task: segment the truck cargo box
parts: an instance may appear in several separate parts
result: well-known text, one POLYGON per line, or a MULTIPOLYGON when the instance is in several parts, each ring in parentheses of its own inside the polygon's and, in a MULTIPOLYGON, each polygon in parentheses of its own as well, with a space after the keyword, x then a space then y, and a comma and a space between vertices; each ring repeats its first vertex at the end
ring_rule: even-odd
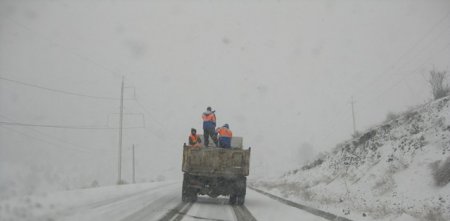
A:
POLYGON ((212 147, 204 148, 196 148, 188 146, 184 146, 183 155, 183 162, 182 171, 193 175, 212 176, 230 177, 243 176, 249 176, 249 167, 250 149, 244 150, 240 148, 233 148, 227 149, 212 147))

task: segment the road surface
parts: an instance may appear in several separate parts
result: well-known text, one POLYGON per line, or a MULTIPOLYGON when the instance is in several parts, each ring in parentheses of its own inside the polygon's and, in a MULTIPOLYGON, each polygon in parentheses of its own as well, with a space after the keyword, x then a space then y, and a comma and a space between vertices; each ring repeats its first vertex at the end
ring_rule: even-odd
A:
POLYGON ((69 221, 82 220, 90 220, 147 221, 191 221, 195 220, 216 221, 249 221, 253 220, 264 221, 282 220, 287 221, 291 220, 314 221, 340 220, 347 221, 347 219, 299 205, 257 190, 247 188, 246 202, 244 206, 229 206, 227 197, 211 198, 207 196, 199 196, 197 202, 193 203, 185 203, 181 202, 181 184, 178 182, 167 182, 152 185, 147 188, 142 188, 133 192, 120 195, 116 194, 110 197, 95 199, 81 205, 68 207, 50 214, 43 214, 36 220, 65 220, 69 221))

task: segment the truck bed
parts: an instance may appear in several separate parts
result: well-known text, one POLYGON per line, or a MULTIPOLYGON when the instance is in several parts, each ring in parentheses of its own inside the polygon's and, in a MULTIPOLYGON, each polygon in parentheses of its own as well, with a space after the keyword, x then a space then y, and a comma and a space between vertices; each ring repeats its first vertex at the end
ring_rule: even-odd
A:
POLYGON ((240 177, 249 175, 249 168, 250 148, 245 150, 241 148, 235 148, 227 149, 212 147, 204 148, 206 147, 196 148, 189 146, 184 146, 182 171, 194 175, 216 177, 240 177))

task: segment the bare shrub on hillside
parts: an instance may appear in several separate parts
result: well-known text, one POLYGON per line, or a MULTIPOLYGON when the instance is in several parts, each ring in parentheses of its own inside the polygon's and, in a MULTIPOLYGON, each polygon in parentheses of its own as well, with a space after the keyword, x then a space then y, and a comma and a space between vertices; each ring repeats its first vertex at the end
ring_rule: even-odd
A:
POLYGON ((450 184, 450 157, 448 157, 445 162, 442 163, 439 161, 434 162, 431 166, 433 177, 436 185, 441 187, 446 186, 449 182, 450 184))
POLYGON ((389 111, 386 116, 386 118, 384 122, 387 123, 398 118, 398 115, 396 113, 389 111))
POLYGON ((448 95, 450 91, 450 89, 446 81, 447 77, 447 72, 445 71, 439 71, 433 70, 431 71, 430 72, 430 78, 428 81, 431 87, 434 99, 436 100, 440 98, 444 97, 448 95))
POLYGON ((410 122, 414 120, 418 114, 418 112, 413 108, 411 108, 409 109, 403 113, 403 118, 405 122, 410 122))
POLYGON ((120 185, 124 185, 129 184, 124 180, 122 179, 116 182, 118 183, 115 184, 120 185))
POLYGON ((322 158, 319 158, 317 159, 311 163, 310 163, 306 165, 301 168, 303 170, 308 170, 321 165, 324 161, 322 158))
POLYGON ((100 186, 97 180, 95 180, 91 183, 90 187, 95 188, 100 186))
POLYGON ((433 208, 428 210, 424 218, 428 221, 445 221, 448 220, 444 218, 441 210, 437 208, 433 208))
POLYGON ((395 185, 396 185, 391 173, 389 173, 381 177, 376 181, 374 186, 372 188, 373 193, 377 196, 381 196, 387 193, 392 191, 395 187, 395 185))
POLYGON ((363 134, 360 133, 362 132, 356 131, 352 134, 352 138, 354 138, 354 139, 359 137, 363 134))

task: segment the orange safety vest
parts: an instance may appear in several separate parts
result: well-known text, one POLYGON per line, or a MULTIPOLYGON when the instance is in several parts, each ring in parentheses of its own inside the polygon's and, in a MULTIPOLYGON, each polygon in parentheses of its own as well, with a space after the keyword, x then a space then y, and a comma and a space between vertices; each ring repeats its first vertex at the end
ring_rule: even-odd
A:
POLYGON ((214 113, 210 113, 212 114, 203 114, 202 117, 203 121, 217 122, 216 121, 216 117, 214 113))
POLYGON ((197 144, 198 142, 198 140, 199 136, 197 135, 193 135, 191 133, 190 137, 190 140, 194 143, 192 144, 197 144))
POLYGON ((218 129, 217 132, 219 133, 220 137, 232 137, 232 133, 231 130, 228 129, 224 127, 222 127, 218 129))

